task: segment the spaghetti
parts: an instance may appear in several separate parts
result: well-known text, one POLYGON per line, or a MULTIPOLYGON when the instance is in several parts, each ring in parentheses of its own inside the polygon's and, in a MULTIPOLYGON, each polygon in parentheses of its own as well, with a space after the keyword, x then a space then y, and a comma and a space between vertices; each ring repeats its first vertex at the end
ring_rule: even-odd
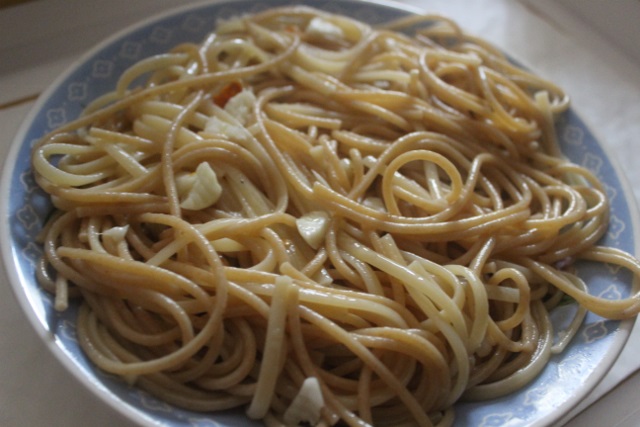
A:
POLYGON ((577 259, 618 264, 640 275, 640 265, 630 254, 597 245, 608 224, 608 202, 602 185, 591 172, 564 159, 555 140, 554 118, 570 105, 563 90, 515 66, 486 42, 463 33, 454 22, 438 16, 410 17, 376 28, 346 17, 303 7, 278 8, 225 21, 200 44, 182 44, 169 52, 140 61, 122 74, 114 91, 92 102, 81 117, 46 136, 32 151, 37 183, 50 195, 56 210, 43 231, 44 258, 37 273, 42 286, 56 294, 56 307, 63 311, 73 297, 82 300, 77 325, 79 343, 93 363, 175 405, 202 412, 244 407, 248 416, 271 425, 450 425, 459 399, 486 399, 508 394, 529 382, 574 335, 587 310, 612 319, 630 318, 640 311, 639 295, 616 301, 593 297, 572 267, 577 259), (549 314, 568 295, 580 308, 562 340, 555 340, 549 314))

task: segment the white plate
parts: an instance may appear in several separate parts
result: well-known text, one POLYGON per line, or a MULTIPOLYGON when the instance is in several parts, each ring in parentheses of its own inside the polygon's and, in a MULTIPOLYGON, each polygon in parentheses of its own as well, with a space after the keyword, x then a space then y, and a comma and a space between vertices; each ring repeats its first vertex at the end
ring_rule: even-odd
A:
MULTIPOLYGON (((19 131, 5 165, 0 196, 1 212, 5 219, 0 226, 3 257, 16 296, 33 326, 65 367, 108 404, 141 425, 192 426, 218 426, 225 427, 258 425, 245 418, 240 410, 211 414, 195 413, 178 409, 95 369, 80 350, 75 337, 76 306, 61 314, 53 309, 51 296, 40 290, 34 279, 34 267, 42 252, 34 239, 50 211, 49 199, 36 186, 30 171, 30 151, 32 144, 47 132, 76 117, 89 101, 112 88, 121 72, 133 63, 153 54, 164 52, 180 42, 201 40, 214 26, 217 19, 292 3, 287 1, 238 0, 185 7, 146 21, 112 37, 89 52, 53 84, 40 98, 19 131)), ((579 402, 601 379, 617 357, 629 334, 631 322, 608 321, 590 313, 574 341, 563 354, 554 357, 539 377, 522 390, 500 399, 474 404, 461 403, 456 406, 456 426, 539 426, 552 424, 579 402)), ((564 153, 575 162, 591 169, 605 183, 612 205, 610 228, 602 243, 634 253, 636 244, 634 211, 628 200, 633 200, 619 173, 598 142, 572 110, 559 122, 558 133, 564 153)), ((382 2, 306 0, 300 3, 343 14, 374 24, 416 12, 404 6, 382 2)), ((580 274, 587 282, 591 293, 612 299, 628 296, 632 278, 626 271, 584 264, 580 274)))

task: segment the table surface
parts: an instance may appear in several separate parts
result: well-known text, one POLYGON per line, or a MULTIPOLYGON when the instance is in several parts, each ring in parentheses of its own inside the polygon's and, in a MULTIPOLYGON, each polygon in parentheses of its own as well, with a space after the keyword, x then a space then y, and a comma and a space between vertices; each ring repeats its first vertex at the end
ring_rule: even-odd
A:
MULTIPOLYGON (((640 170, 637 166, 633 147, 640 135, 640 64, 613 42, 560 4, 559 0, 404 0, 405 3, 452 17, 468 31, 485 37, 540 73, 564 87, 572 96, 575 108, 619 164, 632 187, 636 200, 640 200, 640 170)), ((0 9, 0 157, 4 158, 21 122, 42 90, 84 52, 109 35, 152 14, 183 4, 185 0, 35 0, 0 9)), ((0 426, 7 427, 46 425, 52 427, 132 425, 68 374, 40 340, 15 302, 4 269, 0 268, 0 426)), ((640 347, 640 328, 635 327, 628 343, 615 365, 589 397, 562 421, 568 427, 628 427, 640 425, 640 394, 635 392, 640 386, 640 360, 636 356, 640 347)))

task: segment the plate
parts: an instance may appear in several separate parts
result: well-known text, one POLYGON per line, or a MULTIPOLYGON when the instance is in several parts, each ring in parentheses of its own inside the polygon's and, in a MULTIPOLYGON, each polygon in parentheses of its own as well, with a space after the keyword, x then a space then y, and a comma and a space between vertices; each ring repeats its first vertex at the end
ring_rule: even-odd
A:
MULTIPOLYGON (((87 53, 41 96, 17 134, 3 172, 0 211, 5 219, 0 226, 2 252, 12 287, 24 311, 38 333, 64 366, 104 401, 136 423, 147 426, 215 426, 226 427, 260 425, 248 420, 239 410, 212 414, 195 413, 175 408, 112 376, 96 370, 80 350, 76 338, 75 321, 77 306, 61 314, 54 310, 52 297, 40 290, 34 279, 35 265, 43 252, 35 239, 51 208, 48 198, 35 184, 30 169, 30 148, 45 133, 77 117, 88 102, 112 88, 117 78, 127 67, 145 57, 166 51, 181 42, 202 40, 218 19, 292 3, 279 0, 267 3, 254 0, 238 0, 195 5, 174 10, 141 23, 115 35, 87 53)), ((499 399, 478 403, 461 403, 456 406, 456 426, 539 426, 552 424, 568 412, 598 383, 613 363, 628 337, 632 322, 611 321, 589 314, 573 342, 562 354, 554 356, 541 374, 524 389, 499 399)), ((590 169, 604 182, 611 201, 610 226, 602 244, 635 253, 635 209, 628 201, 633 199, 620 174, 601 145, 573 110, 569 110, 558 122, 558 135, 564 154, 573 161, 590 169)), ((304 0, 297 3, 351 16, 373 25, 419 11, 406 6, 383 2, 304 0)), ((628 271, 582 263, 579 273, 586 281, 592 294, 611 299, 628 297, 633 280, 628 271)), ((559 310, 555 315, 557 323, 562 322, 563 314, 559 310)))

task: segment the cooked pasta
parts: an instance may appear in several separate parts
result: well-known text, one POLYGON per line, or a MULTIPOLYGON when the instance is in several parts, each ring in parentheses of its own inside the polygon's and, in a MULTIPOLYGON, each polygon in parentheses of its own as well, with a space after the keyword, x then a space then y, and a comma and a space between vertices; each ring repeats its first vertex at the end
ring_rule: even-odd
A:
POLYGON ((354 19, 304 7, 289 7, 225 20, 200 44, 182 44, 167 53, 142 60, 123 73, 113 91, 92 102, 81 117, 44 137, 33 150, 33 168, 38 183, 51 197, 55 210, 42 233, 44 256, 37 275, 43 287, 55 293, 56 308, 63 311, 74 298, 81 302, 76 327, 81 348, 100 369, 117 375, 172 404, 195 411, 216 411, 237 407, 268 425, 447 426, 454 422, 454 404, 461 399, 490 399, 510 393, 529 383, 572 338, 588 310, 612 320, 634 317, 640 309, 639 295, 611 301, 591 295, 573 267, 578 259, 617 264, 640 275, 640 265, 630 254, 597 245, 608 226, 609 205, 603 186, 592 173, 564 158, 555 139, 554 119, 569 107, 568 97, 560 88, 515 66, 487 42, 463 33, 454 22, 438 16, 414 16, 375 28, 354 19), (559 341, 549 313, 567 298, 578 303, 575 319, 559 341))

